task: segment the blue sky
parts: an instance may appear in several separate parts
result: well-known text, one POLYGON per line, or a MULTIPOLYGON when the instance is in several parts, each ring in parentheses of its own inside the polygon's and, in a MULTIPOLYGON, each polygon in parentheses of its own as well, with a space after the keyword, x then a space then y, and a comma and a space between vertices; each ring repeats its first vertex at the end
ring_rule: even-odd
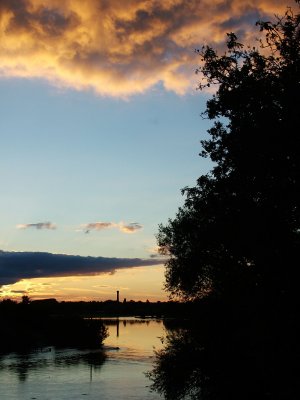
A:
POLYGON ((183 201, 180 191, 183 187, 195 185, 197 178, 211 168, 210 160, 199 158, 200 144, 212 122, 200 118, 209 95, 195 90, 199 78, 194 72, 200 61, 193 50, 207 43, 223 53, 226 32, 237 31, 241 41, 254 44, 259 32, 254 23, 259 19, 270 20, 274 15, 282 13, 292 1, 270 0, 228 1, 168 0, 164 1, 118 0, 1 0, 0 5, 0 171, 1 175, 0 214, 0 297, 19 297, 25 293, 34 298, 53 297, 76 300, 105 299, 121 287, 127 298, 159 300, 167 297, 162 291, 164 270, 162 261, 155 256, 157 225, 173 218, 183 201), (82 267, 72 270, 75 275, 68 276, 68 269, 57 263, 60 258, 50 257, 52 264, 43 265, 46 259, 39 252, 82 256, 82 267), (112 265, 110 257, 126 260, 120 270, 112 265), (29 261, 23 264, 18 261, 22 255, 28 260, 34 258, 37 264, 34 268, 29 261), (137 258, 128 269, 129 259, 137 258))
MULTIPOLYGON (((200 114, 205 108, 206 96, 195 90, 189 95, 181 96, 158 87, 146 94, 134 96, 128 99, 103 98, 91 91, 62 90, 39 80, 1 79, 0 84, 0 105, 2 112, 0 123, 1 138, 0 165, 2 183, 0 201, 1 218, 0 235, 0 248, 7 252, 46 252, 73 255, 147 259, 155 253, 158 224, 167 222, 168 218, 173 217, 183 201, 180 189, 188 185, 194 185, 198 176, 208 170, 210 162, 199 157, 200 139, 205 137, 210 122, 201 118, 200 114), (129 224, 135 222, 143 227, 130 235, 115 228, 93 230, 87 235, 82 225, 99 221, 129 224), (57 229, 16 228, 21 224, 34 224, 46 222, 54 223, 57 229)), ((113 298, 114 290, 120 290, 122 295, 128 298, 157 300, 167 298, 163 290, 163 265, 118 271, 114 275, 102 274, 95 278, 54 278, 22 280, 18 283, 4 286, 3 296, 12 298, 27 294, 32 298, 55 297, 60 300, 65 299, 82 300, 113 298)))
POLYGON ((2 187, 0 200, 1 208, 1 228, 2 248, 6 250, 27 251, 44 251, 96 256, 149 257, 149 249, 155 245, 154 237, 158 224, 173 216, 182 201, 180 189, 187 185, 194 185, 197 177, 208 169, 209 162, 199 157, 200 139, 204 137, 209 122, 199 117, 205 106, 205 97, 198 92, 185 96, 179 96, 158 88, 144 95, 138 95, 126 100, 102 98, 93 93, 58 89, 40 81, 8 79, 0 81, 1 133, 1 155, 0 159, 2 187), (137 222, 144 226, 140 231, 126 236, 117 230, 94 231, 87 235, 78 231, 80 225, 96 221, 137 222), (36 223, 50 221, 58 226, 56 230, 16 229, 17 224, 36 223))

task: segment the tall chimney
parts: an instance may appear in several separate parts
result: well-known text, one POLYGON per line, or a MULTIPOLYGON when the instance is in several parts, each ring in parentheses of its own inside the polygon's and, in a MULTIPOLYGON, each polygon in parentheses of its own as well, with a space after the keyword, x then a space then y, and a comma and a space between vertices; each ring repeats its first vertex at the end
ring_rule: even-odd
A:
POLYGON ((117 290, 117 303, 119 303, 119 290, 117 290))

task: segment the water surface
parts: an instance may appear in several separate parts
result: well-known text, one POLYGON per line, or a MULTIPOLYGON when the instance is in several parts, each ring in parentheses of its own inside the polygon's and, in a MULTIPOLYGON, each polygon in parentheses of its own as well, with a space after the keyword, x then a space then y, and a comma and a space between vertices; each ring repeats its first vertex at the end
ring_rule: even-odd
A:
POLYGON ((153 320, 146 320, 131 318, 122 318, 105 320, 109 330, 109 336, 105 341, 104 348, 95 350, 58 349, 53 347, 44 348, 28 353, 12 353, 0 356, 0 400, 68 400, 87 399, 91 400, 136 399, 154 400, 161 398, 158 394, 149 392, 149 381, 143 373, 151 369, 154 355, 153 349, 161 347, 160 337, 164 335, 163 321, 153 320))

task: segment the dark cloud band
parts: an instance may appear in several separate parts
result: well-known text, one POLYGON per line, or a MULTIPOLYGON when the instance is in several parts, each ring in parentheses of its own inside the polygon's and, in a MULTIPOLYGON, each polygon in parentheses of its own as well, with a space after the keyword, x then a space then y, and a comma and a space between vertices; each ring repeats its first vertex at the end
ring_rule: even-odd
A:
POLYGON ((117 258, 95 257, 88 257, 73 255, 45 253, 43 252, 8 252, 0 251, 0 286, 15 283, 23 279, 50 277, 77 276, 94 275, 105 273, 111 273, 119 269, 147 266, 162 264, 162 260, 145 259, 135 258, 117 258))

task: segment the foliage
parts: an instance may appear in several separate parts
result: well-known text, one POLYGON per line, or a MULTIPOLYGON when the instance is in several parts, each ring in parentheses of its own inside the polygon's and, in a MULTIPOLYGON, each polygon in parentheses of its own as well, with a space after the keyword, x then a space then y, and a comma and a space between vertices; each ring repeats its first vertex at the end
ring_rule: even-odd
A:
POLYGON ((212 292, 218 295, 231 295, 251 293, 255 290, 270 294, 284 294, 296 292, 296 274, 299 263, 300 225, 300 120, 298 108, 298 98, 300 90, 300 15, 288 9, 283 17, 276 17, 275 22, 257 22, 263 38, 258 47, 244 47, 233 32, 228 34, 227 51, 221 56, 209 46, 198 51, 203 65, 196 71, 202 75, 199 89, 217 84, 216 94, 207 102, 206 117, 215 121, 209 132, 210 138, 201 142, 203 149, 200 156, 210 157, 215 165, 209 174, 200 176, 195 187, 182 189, 186 197, 184 206, 180 208, 175 218, 160 226, 157 238, 161 253, 169 255, 166 265, 166 288, 172 295, 188 299, 202 297, 212 292))
POLYGON ((70 310, 66 313, 62 303, 58 303, 55 299, 50 299, 30 302, 28 296, 23 296, 22 302, 18 303, 8 299, 0 302, 0 320, 1 324, 0 339, 0 353, 23 349, 38 348, 51 345, 63 347, 72 347, 101 348, 103 342, 108 335, 108 330, 100 320, 88 319, 76 314, 76 310, 70 310))
POLYGON ((295 329, 294 325, 299 317, 289 313, 284 306, 277 312, 275 318, 271 311, 262 307, 249 309, 245 313, 244 307, 238 307, 234 310, 222 306, 223 302, 218 308, 212 309, 205 315, 201 315, 201 319, 186 322, 167 331, 163 349, 156 351, 153 368, 147 375, 151 381, 151 389, 159 393, 165 400, 181 400, 185 399, 198 400, 227 400, 280 399, 293 400, 299 397, 300 392, 297 364, 299 356, 299 329, 295 329))
POLYGON ((162 350, 156 352, 154 366, 153 370, 147 373, 147 377, 152 381, 151 389, 160 393, 167 400, 180 400, 185 398, 188 394, 192 400, 199 398, 201 391, 202 378, 202 372, 198 366, 199 362, 199 357, 202 353, 192 335, 186 330, 180 329, 169 331, 165 339, 166 345, 162 350))

